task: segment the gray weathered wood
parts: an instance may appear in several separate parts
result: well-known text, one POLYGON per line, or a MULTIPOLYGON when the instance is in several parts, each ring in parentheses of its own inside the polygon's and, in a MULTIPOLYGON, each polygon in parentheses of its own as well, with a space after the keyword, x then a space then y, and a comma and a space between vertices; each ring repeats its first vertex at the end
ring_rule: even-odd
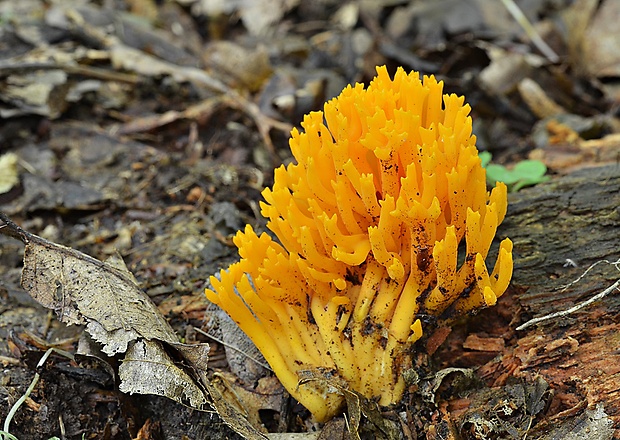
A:
MULTIPOLYGON (((520 307, 516 326, 530 318, 567 309, 612 285, 620 278, 619 265, 599 264, 576 283, 572 284, 592 264, 600 260, 618 261, 620 257, 620 164, 596 168, 588 168, 510 196, 508 214, 499 232, 499 236, 509 236, 514 242, 515 267, 511 294, 520 307)), ((537 438, 546 431, 571 422, 588 408, 593 411, 599 402, 614 423, 616 438, 620 438, 620 291, 616 291, 597 302, 570 315, 533 326, 522 331, 506 331, 506 346, 499 356, 481 368, 487 380, 501 386, 511 377, 531 379, 539 374, 548 382, 554 396, 545 420, 539 421, 537 438)))

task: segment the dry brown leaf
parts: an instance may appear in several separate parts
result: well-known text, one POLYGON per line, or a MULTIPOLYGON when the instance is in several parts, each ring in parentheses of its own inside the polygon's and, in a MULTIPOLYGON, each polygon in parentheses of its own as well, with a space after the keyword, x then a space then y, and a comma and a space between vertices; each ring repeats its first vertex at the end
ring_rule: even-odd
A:
POLYGON ((162 395, 181 403, 185 403, 194 408, 202 408, 207 402, 203 389, 195 383, 191 376, 185 371, 177 366, 166 352, 160 342, 141 339, 131 344, 122 363, 119 368, 119 376, 121 380, 119 388, 122 392, 129 393, 162 395))
POLYGON ((587 72, 587 67, 582 62, 584 46, 585 34, 588 28, 588 25, 596 11, 598 0, 577 0, 561 14, 565 29, 569 30, 565 37, 571 61, 577 69, 583 72, 587 72))
MULTIPOLYGON (((160 126, 186 116, 190 116, 198 109, 209 115, 213 110, 213 106, 221 102, 231 107, 243 111, 253 119, 265 143, 274 155, 274 147, 269 133, 272 128, 285 132, 291 131, 292 125, 271 118, 262 113, 257 105, 227 86, 223 82, 200 69, 191 67, 179 66, 156 58, 148 54, 122 44, 117 41, 109 47, 112 63, 116 68, 127 70, 149 76, 169 75, 179 82, 191 82, 201 87, 205 87, 219 94, 220 100, 208 100, 195 106, 191 111, 178 113, 171 111, 160 117, 158 116, 147 122, 145 126, 160 126)), ((131 130, 135 131, 135 127, 131 126, 131 130)), ((125 132, 130 131, 125 127, 125 132)))
POLYGON ((599 403, 594 409, 587 409, 580 415, 571 420, 572 423, 559 423, 554 426, 552 424, 552 430, 540 439, 547 440, 561 438, 568 440, 578 440, 586 438, 590 440, 611 440, 614 436, 613 421, 605 411, 603 405, 599 403))
POLYGON ((103 262, 70 248, 53 243, 23 230, 0 212, 0 232, 18 239, 26 244, 22 284, 36 300, 45 306, 55 310, 62 321, 69 324, 86 324, 86 328, 92 338, 103 345, 103 351, 110 355, 125 353, 119 372, 121 383, 119 387, 122 392, 161 395, 194 408, 203 409, 207 401, 229 426, 245 438, 259 440, 266 438, 211 384, 206 375, 209 344, 186 345, 179 343, 175 333, 158 309, 139 288, 136 281, 119 257, 103 262), (171 347, 181 355, 186 366, 176 365, 166 348, 171 347))
POLYGON ((223 78, 231 87, 247 89, 252 92, 256 92, 260 90, 265 82, 270 76, 273 70, 269 59, 269 54, 266 47, 261 45, 254 48, 248 48, 230 41, 221 40, 211 42, 205 49, 203 58, 205 65, 217 72, 219 78, 223 78))
POLYGON ((24 253, 24 268, 22 274, 22 286, 39 302, 46 307, 55 310, 61 321, 70 324, 86 324, 87 329, 94 339, 103 344, 103 351, 109 355, 126 352, 128 343, 142 337, 150 340, 155 339, 174 344, 179 341, 173 330, 157 308, 139 288, 130 272, 126 269, 118 257, 106 262, 102 262, 72 249, 52 243, 35 236, 30 236, 24 253))
POLYGON ((526 55, 518 52, 510 52, 499 47, 488 44, 480 45, 485 49, 487 54, 491 59, 491 63, 480 72, 478 79, 485 90, 500 96, 509 94, 515 89, 521 80, 531 74, 533 67, 528 61, 526 55))
POLYGON ((567 113, 567 111, 549 97, 542 87, 532 79, 528 78, 524 78, 519 82, 518 87, 519 93, 530 109, 537 117, 541 119, 567 113))
POLYGON ((217 373, 211 382, 213 386, 218 388, 223 397, 233 404, 236 409, 239 413, 244 414, 245 418, 254 426, 259 427, 266 433, 267 431, 262 425, 261 419, 260 415, 261 411, 269 410, 278 413, 282 413, 288 396, 278 379, 274 376, 264 377, 258 381, 255 387, 244 386, 233 373, 223 371, 217 373))
POLYGON ((252 1, 234 0, 198 0, 194 6, 194 11, 199 14, 211 17, 216 17, 225 14, 238 13, 245 27, 251 34, 258 35, 266 33, 276 24, 280 21, 285 14, 300 3, 299 0, 256 0, 252 1))
POLYGON ((582 45, 582 59, 583 67, 591 74, 598 77, 613 77, 620 75, 620 55, 617 49, 620 44, 620 33, 618 30, 618 17, 620 13, 620 3, 616 0, 607 0, 602 2, 589 27, 585 33, 582 45))
POLYGON ((65 95, 68 89, 67 83, 68 77, 64 71, 57 69, 24 73, 20 72, 9 76, 2 88, 3 99, 11 104, 11 108, 1 108, 0 115, 4 118, 8 118, 25 115, 36 114, 55 119, 60 117, 66 106, 65 95))
POLYGON ((209 382, 206 382, 205 384, 212 399, 212 404, 223 421, 234 430, 246 439, 253 440, 263 440, 268 438, 251 425, 251 424, 244 416, 240 414, 237 408, 223 396, 217 388, 209 382))
POLYGON ((7 153, 0 156, 0 194, 6 193, 19 183, 19 175, 17 166, 18 160, 18 156, 14 153, 7 153))
POLYGON ((207 315, 207 328, 209 328, 208 336, 223 344, 226 355, 227 362, 232 372, 245 383, 253 383, 266 375, 268 370, 267 363, 263 356, 249 338, 232 319, 228 314, 218 308, 216 309, 211 309, 207 315))
POLYGON ((179 343, 177 335, 151 300, 139 287, 135 279, 118 256, 104 262, 70 248, 53 243, 23 230, 0 212, 2 223, 1 232, 19 239, 26 244, 22 274, 22 285, 36 301, 56 312, 60 320, 68 324, 85 324, 87 332, 103 346, 103 350, 107 355, 126 354, 119 371, 121 379, 120 389, 124 392, 161 395, 201 410, 207 402, 207 395, 201 383, 205 381, 209 346, 204 344, 190 346, 179 343), (166 351, 166 345, 175 349, 184 359, 189 368, 176 365, 166 351), (197 375, 201 380, 193 379, 197 375))
POLYGON ((568 127, 561 123, 550 121, 546 126, 550 136, 550 142, 542 148, 538 148, 530 152, 528 158, 541 161, 549 168, 560 174, 568 174, 576 169, 617 163, 620 159, 620 134, 616 133, 610 134, 599 139, 584 140, 568 127))

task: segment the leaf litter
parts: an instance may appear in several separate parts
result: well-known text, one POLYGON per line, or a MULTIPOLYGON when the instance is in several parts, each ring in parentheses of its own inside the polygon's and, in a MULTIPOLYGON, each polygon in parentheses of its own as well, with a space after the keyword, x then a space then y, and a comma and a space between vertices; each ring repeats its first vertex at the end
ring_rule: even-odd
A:
POLYGON ((151 300, 140 288, 120 257, 114 255, 104 262, 78 251, 49 241, 23 230, 0 212, 0 219, 3 223, 0 233, 20 239, 25 245, 24 262, 21 284, 39 303, 55 312, 59 320, 69 325, 83 325, 94 341, 102 344, 102 351, 109 356, 122 355, 118 372, 120 380, 119 390, 129 394, 152 394, 166 397, 184 405, 200 410, 215 409, 222 419, 237 432, 249 439, 261 439, 265 438, 221 393, 207 377, 209 344, 183 344, 168 322, 151 300))
MULTIPOLYGON (((211 342, 215 357, 209 365, 228 370, 228 361, 243 369, 243 355, 236 360, 216 342, 193 330, 213 317, 201 293, 207 276, 234 259, 229 244, 233 228, 215 220, 220 202, 236 207, 225 219, 261 225, 255 214, 259 188, 269 183, 274 163, 289 161, 285 138, 290 127, 350 82, 368 80, 377 64, 399 65, 443 77, 448 92, 464 93, 471 103, 480 147, 491 151, 498 164, 509 165, 529 158, 543 162, 552 173, 618 161, 618 74, 617 39, 613 1, 515 1, 535 30, 526 32, 499 2, 380 0, 301 2, 297 1, 225 2, 182 0, 159 3, 148 0, 119 1, 117 10, 82 1, 77 5, 59 2, 49 5, 31 0, 22 3, 0 1, 3 27, 0 72, 0 101, 2 153, 13 150, 18 157, 17 172, 10 166, 12 190, 0 196, 1 208, 27 229, 95 255, 112 256, 105 263, 37 244, 27 253, 29 264, 43 262, 60 274, 40 286, 47 302, 68 321, 82 322, 107 351, 143 368, 152 354, 163 370, 176 370, 164 387, 190 406, 208 397, 201 377, 207 368, 205 348, 176 349, 179 340, 211 342), (561 59, 557 64, 549 61, 532 40, 539 35, 561 59), (135 293, 138 283, 114 254, 118 248, 148 295, 135 293), (76 280, 105 294, 91 297, 69 286, 76 280), (172 392, 188 376, 197 389, 188 395, 172 392), (139 313, 131 319, 121 312, 134 307, 139 313), (103 285, 84 281, 90 277, 107 279, 103 285), (116 305, 116 295, 128 300, 116 305), (146 318, 157 309, 165 313, 146 318)), ((3 311, 17 295, 15 247, 0 236, 0 257, 5 268, 0 287, 3 311)), ((231 394, 212 388, 211 398, 226 421, 244 420, 238 407, 230 406, 231 394)), ((310 429, 303 414, 267 409, 282 418, 273 431, 310 429)), ((233 396, 253 387, 225 376, 233 396)), ((129 374, 137 392, 159 387, 129 374)), ((252 424, 235 429, 250 436, 264 419, 253 417, 252 424)), ((223 342, 238 345, 240 339, 227 328, 223 342)), ((408 426, 424 426, 424 420, 409 414, 408 426)), ((358 422, 355 398, 350 398, 353 426, 358 422)))
POLYGON ((102 262, 75 250, 48 241, 21 229, 7 218, 2 216, 5 226, 0 231, 18 237, 25 243, 24 266, 22 274, 22 286, 42 305, 55 311, 60 320, 69 325, 84 325, 92 338, 103 346, 103 352, 110 356, 120 354, 125 356, 119 369, 122 392, 163 395, 181 403, 189 402, 193 408, 203 408, 208 400, 203 387, 197 379, 196 372, 206 369, 209 345, 189 346, 180 343, 178 336, 147 295, 139 288, 135 279, 118 256, 102 262), (173 362, 164 345, 171 347, 188 363, 183 367, 173 362), (190 375, 187 370, 188 366, 194 370, 190 375))

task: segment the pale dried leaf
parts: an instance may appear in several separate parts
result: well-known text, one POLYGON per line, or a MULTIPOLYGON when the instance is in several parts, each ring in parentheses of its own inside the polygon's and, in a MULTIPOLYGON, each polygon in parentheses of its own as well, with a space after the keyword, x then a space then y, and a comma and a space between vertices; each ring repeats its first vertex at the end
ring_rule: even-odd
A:
POLYGON ((205 71, 194 67, 179 66, 163 60, 131 47, 125 45, 119 42, 115 42, 109 48, 112 65, 116 68, 138 73, 147 76, 156 76, 169 75, 179 82, 188 81, 208 88, 216 92, 225 93, 228 91, 228 87, 218 79, 214 78, 205 71))
POLYGON ((126 393, 151 394, 164 396, 181 403, 185 403, 194 408, 202 408, 207 402, 205 394, 188 373, 176 365, 159 342, 141 339, 131 344, 122 363, 119 368, 120 383, 119 390, 126 393))
POLYGON ((520 81, 530 76, 535 69, 540 67, 544 63, 544 59, 534 54, 511 51, 505 49, 499 46, 485 42, 480 42, 476 45, 484 50, 491 61, 489 65, 482 70, 478 76, 478 80, 484 90, 499 96, 511 94, 516 88, 520 81))
POLYGON ((207 381, 203 380, 212 400, 211 403, 216 410, 218 414, 226 424, 246 439, 253 440, 263 440, 267 438, 254 427, 251 424, 238 410, 235 406, 228 401, 214 385, 207 381))
POLYGON ((430 382, 428 382, 428 387, 425 387, 424 392, 425 397, 432 403, 436 403, 437 392, 446 378, 454 373, 455 373, 453 387, 462 386, 466 388, 469 384, 474 383, 476 379, 473 369, 463 368, 448 367, 437 372, 430 382))
POLYGON ((244 25, 251 34, 258 35, 265 33, 274 25, 280 21, 284 15, 299 3, 299 0, 256 0, 249 2, 242 2, 239 12, 244 25))
POLYGON ((240 328, 224 311, 219 308, 209 315, 212 320, 209 324, 210 328, 209 336, 214 336, 220 340, 224 345, 227 361, 232 372, 243 381, 247 383, 253 383, 267 374, 266 361, 263 356, 246 334, 240 328))
POLYGON ((563 20, 565 29, 567 30, 565 38, 571 60, 580 71, 586 71, 587 67, 579 63, 583 56, 583 48, 585 37, 585 33, 588 29, 588 25, 596 11, 598 0, 576 0, 572 5, 561 13, 562 20, 563 20))
POLYGON ((23 230, 0 212, 0 219, 4 223, 1 232, 23 241, 26 245, 22 275, 22 286, 41 304, 56 311, 60 319, 67 324, 86 324, 86 328, 92 338, 103 345, 102 351, 109 355, 127 353, 119 370, 121 391, 161 395, 201 410, 209 399, 201 384, 209 384, 206 375, 209 344, 187 345, 179 343, 177 335, 157 308, 145 293, 140 290, 135 279, 120 257, 112 257, 106 263, 70 248, 55 244, 23 230), (166 346, 172 347, 181 355, 186 366, 175 364, 166 350, 166 346))
POLYGON ((65 95, 68 76, 64 71, 56 69, 25 74, 22 72, 9 76, 2 89, 3 99, 11 104, 13 108, 2 109, 0 116, 7 118, 18 116, 35 114, 44 116, 54 119, 58 118, 66 108, 65 95))
POLYGON ((9 191, 16 185, 19 183, 19 178, 17 166, 18 158, 16 154, 12 153, 8 153, 0 156, 0 194, 3 194, 9 191))
POLYGON ((95 340, 103 344, 103 351, 110 355, 125 351, 129 342, 139 337, 173 343, 178 342, 177 336, 157 308, 139 288, 126 268, 120 269, 116 267, 122 260, 113 260, 112 264, 102 262, 72 249, 43 240, 31 241, 26 245, 22 278, 22 285, 41 304, 56 311, 60 319, 67 324, 87 324, 87 329, 95 340))
POLYGON ((263 83, 269 78, 272 73, 272 68, 270 64, 269 55, 266 47, 260 46, 253 48, 248 48, 230 41, 214 41, 208 45, 204 51, 204 58, 207 65, 218 73, 218 77, 223 79, 230 85, 247 89, 253 92, 259 91, 262 87, 263 83))
POLYGON ((223 371, 218 371, 211 380, 211 384, 218 389, 224 399, 228 401, 235 410, 250 422, 250 424, 266 432, 262 425, 261 412, 268 411, 273 411, 276 413, 282 413, 287 404, 288 394, 284 389, 279 380, 274 376, 269 376, 259 379, 254 386, 246 385, 240 382, 234 373, 223 371))
POLYGON ((562 114, 566 114, 567 110, 562 107, 550 98, 542 87, 532 79, 528 78, 524 78, 519 82, 518 87, 519 93, 530 109, 536 116, 542 119, 555 116, 562 114))
POLYGON ((594 17, 588 29, 585 33, 582 45, 582 59, 583 67, 591 74, 598 77, 612 77, 620 75, 620 55, 618 48, 620 45, 620 33, 618 26, 618 18, 620 14, 620 3, 616 0, 608 0, 603 2, 594 17))

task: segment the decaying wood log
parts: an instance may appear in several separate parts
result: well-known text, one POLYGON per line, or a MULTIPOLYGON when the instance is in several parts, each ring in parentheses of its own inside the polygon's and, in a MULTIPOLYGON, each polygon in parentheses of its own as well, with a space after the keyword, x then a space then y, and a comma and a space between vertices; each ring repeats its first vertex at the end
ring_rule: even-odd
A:
POLYGON ((500 228, 499 235, 510 237, 514 243, 515 266, 511 290, 501 298, 498 306, 480 312, 460 335, 457 327, 437 356, 445 365, 475 367, 487 386, 480 391, 445 403, 445 413, 455 437, 488 438, 525 438, 559 438, 603 439, 620 437, 620 291, 616 288, 602 299, 572 314, 537 324, 520 331, 515 329, 529 319, 567 309, 614 285, 620 278, 620 164, 587 169, 511 195, 506 219, 500 228), (583 275, 591 265, 602 260, 609 261, 599 263, 583 275))

